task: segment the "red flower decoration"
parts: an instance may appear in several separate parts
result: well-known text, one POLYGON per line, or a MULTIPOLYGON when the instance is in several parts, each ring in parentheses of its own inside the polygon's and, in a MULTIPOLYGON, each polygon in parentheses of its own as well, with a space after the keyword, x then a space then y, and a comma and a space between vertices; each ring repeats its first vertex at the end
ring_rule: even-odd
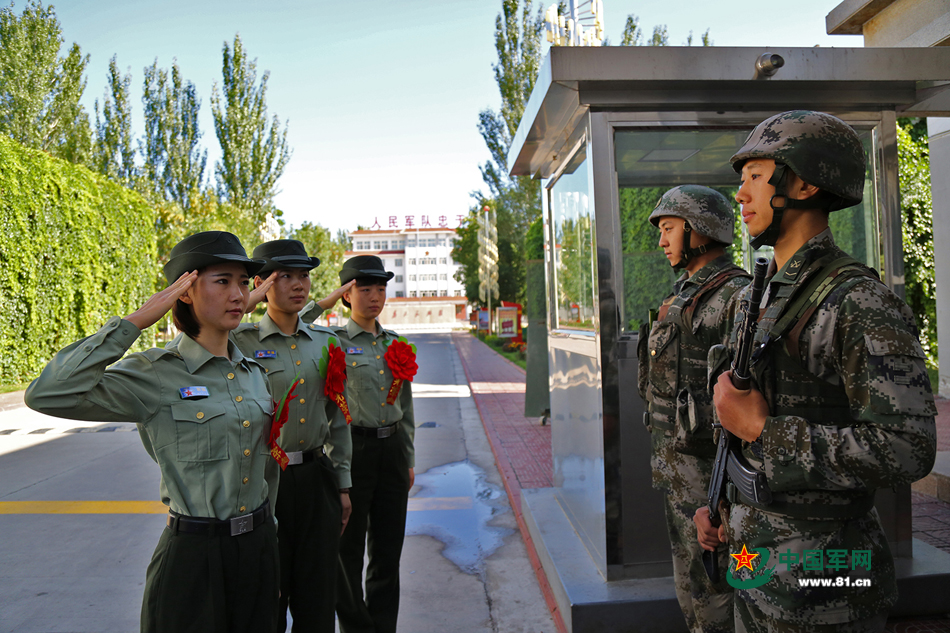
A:
POLYGON ((336 394, 341 394, 344 392, 346 377, 346 369, 345 352, 339 347, 331 344, 328 347, 329 354, 326 373, 324 391, 327 396, 332 398, 336 394))
POLYGON ((416 362, 416 355, 413 347, 403 340, 395 340, 389 345, 384 357, 395 379, 412 381, 418 370, 418 366, 416 362))

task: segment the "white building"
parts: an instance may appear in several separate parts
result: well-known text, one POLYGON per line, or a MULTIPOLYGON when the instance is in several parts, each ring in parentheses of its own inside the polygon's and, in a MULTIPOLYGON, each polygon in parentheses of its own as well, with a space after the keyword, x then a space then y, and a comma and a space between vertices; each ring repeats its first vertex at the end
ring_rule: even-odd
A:
POLYGON ((377 255, 382 259, 385 268, 396 274, 389 284, 389 297, 399 298, 464 297, 464 286, 454 278, 454 274, 462 266, 453 260, 451 254, 456 238, 455 230, 447 227, 386 230, 358 230, 346 233, 353 243, 353 250, 345 252, 347 258, 357 255, 377 255))
POLYGON ((345 252, 346 259, 358 255, 377 255, 383 262, 384 267, 396 274, 388 285, 388 297, 385 311, 379 319, 386 326, 403 326, 408 325, 457 327, 468 323, 468 308, 463 285, 453 277, 462 266, 453 260, 451 254, 456 238, 456 229, 446 226, 446 216, 439 217, 440 226, 415 227, 407 215, 408 226, 398 227, 394 216, 389 219, 391 228, 387 230, 379 228, 378 220, 372 228, 352 231, 347 233, 353 244, 352 250, 345 252))

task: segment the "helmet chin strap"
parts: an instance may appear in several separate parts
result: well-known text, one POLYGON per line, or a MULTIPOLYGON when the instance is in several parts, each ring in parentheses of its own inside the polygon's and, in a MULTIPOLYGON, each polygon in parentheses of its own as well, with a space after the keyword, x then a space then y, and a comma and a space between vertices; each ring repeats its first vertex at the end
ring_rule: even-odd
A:
POLYGON ((814 196, 802 200, 790 199, 787 194, 788 175, 790 171, 784 163, 776 162, 775 169, 768 182, 776 191, 769 201, 773 212, 771 223, 762 233, 750 239, 751 246, 756 249, 766 246, 775 246, 779 236, 783 216, 786 209, 805 209, 826 208, 830 206, 829 201, 819 200, 814 196), (783 201, 781 206, 776 204, 776 198, 783 201))
POLYGON ((694 247, 690 246, 691 240, 692 228, 688 220, 684 222, 684 229, 683 248, 681 254, 681 258, 677 263, 673 265, 673 268, 678 269, 686 268, 691 259, 699 255, 706 253, 715 243, 709 243, 694 247))

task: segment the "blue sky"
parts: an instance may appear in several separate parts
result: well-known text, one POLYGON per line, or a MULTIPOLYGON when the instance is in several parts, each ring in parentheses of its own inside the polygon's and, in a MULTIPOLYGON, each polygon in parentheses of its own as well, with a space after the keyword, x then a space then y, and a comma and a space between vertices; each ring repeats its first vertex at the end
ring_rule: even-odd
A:
MULTIPOLYGON (((203 141, 209 152, 208 178, 219 153, 209 104, 213 83, 220 82, 222 45, 239 32, 249 57, 257 59, 259 73, 269 69, 267 100, 270 113, 288 122, 293 156, 279 184, 282 191, 275 201, 289 224, 314 221, 333 230, 385 222, 389 216, 423 215, 455 217, 468 211, 471 191, 485 189, 477 166, 489 157, 476 128, 479 110, 500 106, 491 66, 495 62, 494 23, 501 0, 353 0, 338 2, 319 0, 162 0, 63 0, 54 4, 67 46, 76 41, 89 57, 85 102, 92 118, 92 103, 104 95, 109 59, 115 54, 121 69, 132 74, 133 123, 137 135, 142 126, 141 97, 143 69, 156 59, 167 69, 176 58, 184 77, 194 82, 200 95, 203 141)), ((823 21, 837 1, 801 0, 769 12, 765 1, 604 0, 608 39, 618 43, 627 14, 635 13, 648 34, 656 24, 667 24, 672 45, 683 44, 691 29, 697 37, 709 27, 715 46, 862 46, 860 36, 826 36, 823 21)), ((15 0, 15 11, 22 11, 23 0, 15 0)))

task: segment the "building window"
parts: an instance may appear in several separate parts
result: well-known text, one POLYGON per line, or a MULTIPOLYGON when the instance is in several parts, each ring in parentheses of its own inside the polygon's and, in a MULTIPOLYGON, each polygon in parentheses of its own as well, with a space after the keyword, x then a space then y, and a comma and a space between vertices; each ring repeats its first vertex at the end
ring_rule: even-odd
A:
POLYGON ((439 263, 442 264, 447 264, 447 258, 443 257, 439 259, 439 263))
POLYGON ((396 291, 395 293, 395 297, 398 298, 403 298, 404 296, 404 292, 402 291, 396 291))
POLYGON ((442 280, 447 280, 447 274, 444 273, 439 275, 439 279, 442 280))
POLYGON ((462 296, 461 294, 461 290, 455 290, 454 292, 454 296, 458 297, 462 296))
POLYGON ((394 266, 397 267, 402 267, 403 265, 403 259, 401 258, 397 258, 396 257, 394 266))
POLYGON ((440 296, 445 297, 449 296, 448 295, 448 291, 446 290, 441 290, 440 292, 440 296))
POLYGON ((410 240, 407 240, 406 242, 406 246, 409 247, 415 247, 416 245, 416 240, 414 239, 410 240))
POLYGON ((389 246, 388 240, 377 240, 373 242, 373 250, 388 250, 389 246))
POLYGON ((416 281, 416 275, 409 275, 408 278, 409 281, 416 281))
POLYGON ((393 250, 401 250, 404 248, 405 242, 401 240, 395 240, 392 242, 392 246, 393 250))
POLYGON ((403 281, 403 276, 401 275, 395 275, 395 282, 398 283, 402 283, 403 281))
POLYGON ((409 293, 409 297, 411 298, 415 298, 417 295, 416 291, 410 291, 409 293))
POLYGON ((414 258, 409 258, 408 261, 409 265, 416 265, 416 259, 414 258))

